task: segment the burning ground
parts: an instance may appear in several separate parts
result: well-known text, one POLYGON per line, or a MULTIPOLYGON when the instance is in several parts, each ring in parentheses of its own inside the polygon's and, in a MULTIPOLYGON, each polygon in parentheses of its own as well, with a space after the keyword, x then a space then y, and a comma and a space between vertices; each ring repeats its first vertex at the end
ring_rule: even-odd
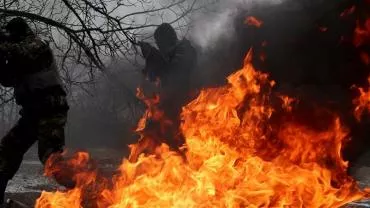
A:
MULTIPOLYGON (((295 110, 293 102, 281 95, 275 95, 271 90, 275 84, 268 75, 255 70, 251 63, 253 53, 249 52, 245 59, 244 67, 228 77, 228 84, 221 87, 202 90, 196 99, 183 108, 181 131, 187 141, 183 152, 172 152, 165 143, 158 147, 150 154, 141 154, 135 161, 123 159, 118 174, 111 178, 102 177, 92 166, 87 153, 78 153, 70 159, 69 168, 74 170, 77 187, 68 191, 44 192, 37 201, 36 207, 161 207, 340 207, 354 201, 366 198, 369 194, 358 187, 357 182, 347 174, 348 163, 342 159, 341 151, 349 130, 342 124, 341 119, 336 113, 315 109, 311 113, 315 119, 321 119, 319 128, 301 122, 299 112, 295 110)), ((147 112, 143 119, 156 115, 156 112, 147 112)), ((131 146, 132 150, 140 149, 137 143, 131 146)), ((155 139, 142 134, 142 139, 155 139)), ((151 111, 156 108, 147 108, 151 111)), ((138 131, 144 127, 139 126, 138 131)))
MULTIPOLYGON (((141 142, 131 145, 131 155, 117 164, 117 171, 109 176, 101 171, 98 165, 87 152, 76 153, 65 166, 51 168, 47 166, 46 174, 56 171, 72 172, 79 185, 74 189, 67 191, 43 192, 37 201, 36 207, 50 208, 57 207, 171 207, 340 207, 368 197, 366 186, 360 188, 356 181, 348 174, 349 163, 343 159, 342 150, 346 148, 352 137, 351 131, 353 127, 348 125, 341 111, 327 106, 311 105, 311 99, 275 91, 284 79, 293 72, 284 61, 291 63, 293 54, 298 54, 307 59, 294 59, 295 63, 303 67, 302 71, 317 73, 320 83, 314 86, 324 86, 332 75, 321 69, 334 70, 336 75, 343 62, 336 61, 352 52, 345 48, 346 54, 341 56, 340 50, 329 44, 337 45, 341 37, 333 33, 338 39, 333 39, 331 35, 335 28, 325 24, 315 25, 321 41, 298 42, 299 48, 304 48, 305 52, 299 53, 286 47, 290 37, 283 40, 277 37, 274 39, 260 36, 258 31, 276 32, 279 25, 272 27, 267 26, 277 22, 278 16, 274 17, 274 21, 269 22, 256 17, 242 14, 243 25, 251 26, 259 45, 266 48, 267 57, 261 53, 261 49, 257 49, 255 55, 262 63, 252 63, 252 51, 246 55, 243 67, 228 76, 226 85, 203 89, 195 99, 183 108, 182 117, 183 121, 179 131, 184 135, 186 143, 182 151, 171 151, 167 145, 163 144, 149 152, 144 150, 144 145, 149 145, 154 140, 162 141, 145 133, 146 119, 162 120, 164 126, 169 123, 155 107, 160 98, 146 98, 139 94, 149 107, 138 125, 137 132, 141 137, 141 142), (317 49, 322 50, 323 43, 328 51, 323 57, 317 55, 317 49), (335 59, 335 65, 320 65, 328 59, 335 59), (269 74, 255 69, 253 65, 264 70, 274 68, 269 74), (289 69, 287 73, 280 73, 285 69, 289 69)), ((369 97, 368 86, 351 87, 359 94, 354 100, 349 99, 351 112, 357 120, 354 125, 359 125, 369 109, 369 97)), ((357 23, 356 27, 349 30, 355 31, 354 39, 350 39, 350 44, 356 46, 362 56, 358 56, 366 66, 368 56, 361 47, 369 40, 367 21, 357 23)), ((336 16, 349 16, 354 12, 351 5, 336 16)), ((358 170, 364 172, 362 179, 366 181, 366 167, 358 170)), ((252 39, 241 33, 241 37, 247 41, 252 39)), ((318 80, 312 74, 307 81, 318 80)), ((317 33, 310 33, 310 37, 318 38, 317 33)), ((366 76, 356 73, 361 79, 366 80, 366 76)), ((252 44, 238 44, 246 47, 252 44)), ((337 75, 341 78, 349 77, 337 75)))

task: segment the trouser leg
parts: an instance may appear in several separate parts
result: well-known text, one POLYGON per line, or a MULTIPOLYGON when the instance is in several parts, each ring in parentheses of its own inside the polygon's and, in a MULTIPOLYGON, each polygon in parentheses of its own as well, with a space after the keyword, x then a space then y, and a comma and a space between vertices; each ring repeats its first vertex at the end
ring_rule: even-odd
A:
POLYGON ((52 176, 59 184, 64 186, 68 188, 72 188, 75 186, 75 182, 73 180, 73 171, 68 169, 68 165, 64 158, 62 154, 65 143, 65 126, 67 118, 67 112, 60 113, 56 113, 40 119, 38 126, 37 134, 38 142, 38 153, 40 161, 45 165, 45 170, 47 175, 52 176))
POLYGON ((32 121, 28 121, 22 117, 19 121, 1 141, 0 144, 0 175, 4 175, 11 179, 15 174, 19 168, 22 161, 24 153, 33 145, 37 138, 35 136, 35 127, 32 121))
POLYGON ((8 182, 15 174, 18 170, 22 162, 24 153, 29 149, 36 140, 35 133, 35 126, 32 124, 35 123, 24 118, 21 118, 19 121, 1 141, 0 144, 0 202, 2 203, 4 199, 4 195, 6 187, 8 182))
POLYGON ((39 120, 37 132, 38 146, 38 153, 40 161, 45 164, 51 154, 58 153, 62 153, 65 145, 65 126, 67 117, 66 113, 59 113, 39 120))
POLYGON ((181 121, 180 117, 181 111, 181 104, 177 104, 176 106, 172 106, 166 105, 162 106, 165 116, 171 120, 171 125, 168 125, 166 129, 164 139, 165 137, 165 141, 172 149, 177 150, 185 143, 185 140, 180 129, 181 121))

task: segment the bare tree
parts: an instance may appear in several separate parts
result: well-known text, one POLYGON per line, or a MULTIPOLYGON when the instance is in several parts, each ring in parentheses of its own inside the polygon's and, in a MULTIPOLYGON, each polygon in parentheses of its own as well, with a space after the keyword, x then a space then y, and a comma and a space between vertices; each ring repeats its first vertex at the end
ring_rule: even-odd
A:
MULTIPOLYGON (((54 51, 61 70, 62 77, 71 93, 73 86, 77 86, 83 91, 88 93, 89 86, 94 85, 98 70, 107 76, 118 79, 105 68, 111 63, 112 59, 136 60, 138 53, 136 46, 136 41, 150 38, 154 27, 165 21, 171 23, 180 31, 185 31, 188 27, 192 13, 198 11, 208 4, 219 0, 21 0, 3 0, 0 4, 0 20, 3 24, 12 17, 22 17, 29 21, 38 35, 49 42, 54 51)), ((12 91, 11 89, 0 87, 0 104, 14 105, 12 91)), ((136 97, 121 81, 121 87, 124 92, 123 96, 136 97)))
MULTIPOLYGON (((1 0, 0 5, 0 26, 13 17, 23 17, 29 22, 38 35, 49 42, 56 55, 61 74, 76 110, 87 109, 86 113, 97 112, 102 105, 108 109, 100 110, 107 116, 107 110, 112 110, 111 114, 125 116, 124 120, 133 121, 141 111, 142 106, 136 101, 135 93, 127 83, 111 70, 112 60, 126 58, 125 62, 135 63, 136 57, 139 53, 135 45, 138 40, 146 40, 151 38, 154 28, 163 22, 170 22, 182 35, 188 30, 191 19, 193 13, 202 10, 205 6, 220 0, 1 0), (106 93, 106 97, 93 97, 96 92, 95 88, 100 89, 101 85, 95 83, 101 82, 102 75, 114 81, 109 81, 113 86, 119 100, 115 100, 112 93, 106 93), (76 85, 79 90, 75 90, 76 85), (94 98, 85 98, 89 96, 94 98)), ((0 133, 4 134, 18 118, 16 105, 13 99, 13 89, 0 87, 0 108, 2 120, 0 122, 0 133)), ((126 65, 123 67, 134 69, 126 65)))
POLYGON ((0 7, 0 12, 4 17, 15 16, 19 16, 24 17, 33 22, 37 27, 38 32, 43 34, 53 45, 62 57, 62 65, 64 69, 67 60, 72 60, 90 68, 104 69, 109 58, 116 57, 123 57, 130 58, 135 55, 136 51, 134 47, 137 39, 146 39, 152 35, 148 32, 151 27, 154 27, 164 21, 176 24, 179 29, 184 28, 189 22, 189 18, 191 13, 200 9, 207 3, 203 0, 138 0, 134 1, 130 0, 25 0, 21 1, 15 0, 3 0, 3 4, 0 7))

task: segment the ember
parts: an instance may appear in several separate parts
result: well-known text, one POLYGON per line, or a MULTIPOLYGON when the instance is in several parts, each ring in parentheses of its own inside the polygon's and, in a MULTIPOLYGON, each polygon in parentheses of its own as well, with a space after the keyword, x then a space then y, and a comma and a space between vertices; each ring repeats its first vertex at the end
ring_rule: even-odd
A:
POLYGON ((364 22, 366 23, 360 24, 359 20, 358 22, 357 20, 357 25, 355 31, 354 30, 354 35, 353 44, 357 47, 359 47, 368 43, 369 43, 370 35, 370 19, 368 19, 364 22))
POLYGON ((354 13, 356 9, 356 6, 352 6, 349 8, 344 10, 340 15, 340 17, 345 17, 354 13))
POLYGON ((369 54, 368 54, 365 52, 361 52, 360 55, 360 57, 362 61, 365 65, 369 65, 370 63, 370 59, 369 54))
MULTIPOLYGON (((329 208, 340 207, 350 202, 367 197, 367 193, 359 189, 355 181, 346 174, 348 164, 343 160, 341 155, 342 143, 347 135, 347 130, 342 125, 339 116, 333 116, 322 131, 291 121, 281 123, 277 128, 270 123, 274 112, 292 113, 292 98, 282 96, 283 105, 275 106, 272 101, 274 97, 271 90, 275 82, 268 80, 268 75, 255 70, 251 64, 252 54, 250 51, 245 59, 245 67, 228 77, 228 85, 221 87, 202 90, 198 97, 183 108, 181 130, 186 140, 185 158, 176 152, 170 151, 166 144, 157 147, 153 154, 140 154, 135 162, 124 159, 119 169, 120 173, 111 180, 113 186, 102 190, 91 198, 87 193, 87 184, 81 182, 92 182, 86 179, 95 175, 80 174, 76 176, 79 182, 76 188, 67 192, 43 193, 37 201, 36 207, 41 208, 68 207, 83 207, 83 200, 95 200, 96 206, 101 208, 142 207, 325 207, 329 208)), ((139 125, 139 129, 143 128, 147 114, 139 125)))
POLYGON ((326 27, 321 26, 323 27, 319 27, 319 30, 322 32, 327 32, 328 30, 328 28, 326 27))
POLYGON ((245 20, 245 24, 259 28, 262 26, 263 22, 255 17, 253 16, 248 16, 245 20))

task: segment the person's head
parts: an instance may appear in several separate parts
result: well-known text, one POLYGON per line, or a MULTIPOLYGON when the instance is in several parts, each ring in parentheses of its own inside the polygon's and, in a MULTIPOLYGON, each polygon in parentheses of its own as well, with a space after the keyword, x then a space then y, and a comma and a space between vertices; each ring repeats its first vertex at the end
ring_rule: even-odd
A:
POLYGON ((157 28, 154 34, 154 36, 156 43, 158 46, 161 52, 167 52, 171 49, 176 45, 178 40, 176 32, 173 27, 169 24, 167 23, 163 23, 157 28))
POLYGON ((16 41, 20 41, 30 36, 34 36, 34 34, 31 29, 27 23, 23 18, 18 17, 9 21, 5 28, 9 34, 11 40, 16 41))

